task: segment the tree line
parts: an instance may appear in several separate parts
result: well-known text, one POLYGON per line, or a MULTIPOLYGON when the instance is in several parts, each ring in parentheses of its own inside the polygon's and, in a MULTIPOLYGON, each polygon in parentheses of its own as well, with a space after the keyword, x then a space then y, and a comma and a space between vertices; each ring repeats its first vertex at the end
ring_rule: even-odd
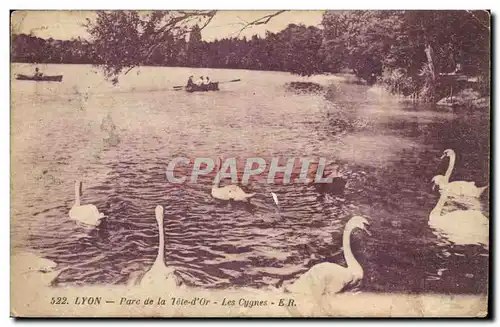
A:
MULTIPOLYGON (((217 15, 215 11, 184 12, 158 11, 143 15, 136 11, 124 11, 98 12, 96 20, 87 22, 86 26, 90 36, 89 40, 80 39, 64 40, 43 39, 25 34, 12 35, 11 57, 14 62, 49 63, 79 63, 99 65, 108 77, 116 78, 119 74, 141 65, 225 68, 283 71, 306 76, 322 73, 336 73, 348 69, 367 83, 383 83, 394 93, 417 96, 429 101, 436 101, 444 88, 441 76, 455 73, 478 77, 482 82, 482 86, 489 91, 490 53, 490 14, 486 11, 446 11, 382 10, 378 11, 326 11, 323 16, 321 29, 313 26, 291 24, 278 33, 267 32, 264 37, 255 35, 249 38, 230 37, 208 42, 202 40, 201 31, 217 15), (199 24, 187 24, 194 18, 198 19, 199 24)), ((277 12, 253 23, 264 24, 281 12, 277 12)))
MULTIPOLYGON (((306 75, 324 72, 325 70, 317 56, 319 48, 322 42, 322 32, 318 27, 290 24, 287 28, 278 33, 267 32, 265 38, 255 35, 250 38, 241 38, 233 37, 207 42, 202 40, 200 27, 195 25, 187 38, 166 38, 159 46, 155 47, 147 57, 140 60, 138 65, 161 66, 200 67, 242 69, 283 71, 306 75)), ((11 61, 16 62, 39 63, 61 63, 102 65, 107 63, 106 58, 99 56, 101 50, 98 45, 82 39, 65 40, 43 39, 38 37, 22 34, 12 36, 12 44, 11 61)), ((110 51, 121 56, 115 61, 121 65, 127 61, 122 59, 123 54, 134 59, 141 56, 137 55, 138 47, 132 42, 124 49, 118 45, 114 48, 108 45, 110 51)))

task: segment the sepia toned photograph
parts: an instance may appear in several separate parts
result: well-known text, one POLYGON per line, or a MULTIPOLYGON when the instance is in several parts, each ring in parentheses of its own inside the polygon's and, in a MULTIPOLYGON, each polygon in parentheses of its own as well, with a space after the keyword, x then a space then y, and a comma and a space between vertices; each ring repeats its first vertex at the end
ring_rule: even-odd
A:
POLYGON ((15 317, 194 317, 343 318, 440 317, 483 318, 489 315, 490 256, 491 16, 490 10, 317 10, 313 11, 133 10, 72 11, 19 10, 10 12, 10 316, 15 317))

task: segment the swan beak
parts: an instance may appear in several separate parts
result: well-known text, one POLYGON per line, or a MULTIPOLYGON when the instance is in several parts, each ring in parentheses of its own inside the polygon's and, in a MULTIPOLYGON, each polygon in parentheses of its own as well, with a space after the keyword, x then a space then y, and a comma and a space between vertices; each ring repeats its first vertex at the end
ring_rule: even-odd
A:
POLYGON ((444 159, 446 157, 446 153, 443 153, 441 157, 440 158, 440 159, 444 159))
POLYGON ((367 228, 368 225, 369 227, 370 223, 367 221, 365 221, 363 226, 363 230, 370 236, 372 235, 371 233, 367 228), (365 226, 366 224, 367 226, 365 226))
POLYGON ((436 185, 436 184, 433 184, 432 189, 434 192, 436 185))

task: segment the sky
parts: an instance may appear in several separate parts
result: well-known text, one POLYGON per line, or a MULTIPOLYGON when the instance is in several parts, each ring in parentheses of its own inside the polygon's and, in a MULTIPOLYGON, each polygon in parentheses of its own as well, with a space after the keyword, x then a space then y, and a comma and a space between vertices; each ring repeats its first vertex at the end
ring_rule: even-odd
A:
MULTIPOLYGON (((239 34, 239 32, 246 22, 250 22, 275 11, 219 11, 207 27, 202 32, 202 38, 207 41, 229 37, 243 36, 250 37, 255 34, 264 36, 266 31, 277 32, 287 27, 290 23, 310 25, 320 27, 323 11, 293 11, 285 12, 271 19, 267 24, 249 27, 239 34)), ((84 27, 80 25, 85 22, 87 17, 91 19, 96 15, 90 11, 17 11, 12 14, 11 19, 11 26, 12 32, 18 34, 22 33, 29 34, 44 38, 65 39, 78 38, 76 37, 87 38, 88 35, 84 27)))

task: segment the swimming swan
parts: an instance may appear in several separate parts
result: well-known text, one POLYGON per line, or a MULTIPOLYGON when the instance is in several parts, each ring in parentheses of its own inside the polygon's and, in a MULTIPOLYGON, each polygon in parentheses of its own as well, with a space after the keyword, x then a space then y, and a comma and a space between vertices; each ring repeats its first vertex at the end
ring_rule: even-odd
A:
POLYGON ((430 213, 429 218, 429 226, 444 235, 448 239, 457 245, 478 244, 483 244, 488 246, 489 242, 489 220, 478 210, 457 210, 441 215, 443 207, 449 195, 445 192, 443 192, 434 208, 430 213))
POLYGON ((350 244, 350 236, 353 230, 357 228, 364 230, 371 236, 370 232, 366 229, 365 225, 369 225, 369 223, 365 218, 358 216, 353 216, 347 223, 343 235, 343 242, 344 256, 348 267, 343 267, 339 265, 327 262, 321 263, 314 266, 300 277, 291 285, 285 287, 285 290, 290 292, 315 295, 330 294, 338 293, 343 290, 345 286, 356 283, 363 278, 363 270, 361 266, 355 258, 352 252, 350 244))
POLYGON ((88 225, 92 225, 97 226, 100 219, 105 218, 104 214, 99 212, 97 207, 93 204, 81 205, 80 202, 80 196, 82 192, 82 182, 78 180, 75 183, 75 202, 73 206, 69 212, 70 219, 77 220, 88 225))
MULTIPOLYGON (((240 186, 236 185, 230 185, 219 187, 220 181, 217 175, 213 187, 212 185, 211 193, 212 197, 221 200, 230 201, 228 200, 240 201, 244 201, 248 200, 257 193, 246 193, 240 186)), ((222 163, 220 158, 218 158, 218 167, 215 168, 218 174, 222 167, 222 163)))
POLYGON ((155 261, 153 265, 144 275, 140 283, 141 286, 157 286, 166 287, 171 289, 176 287, 180 285, 180 281, 174 273, 176 271, 172 268, 170 268, 165 265, 164 250, 165 246, 164 227, 163 219, 164 221, 164 211, 163 207, 158 205, 155 210, 156 219, 158 224, 159 234, 159 240, 158 253, 155 261))
POLYGON ((449 182, 450 177, 455 164, 456 158, 455 152, 451 149, 446 149, 441 157, 441 159, 447 156, 450 158, 448 168, 444 176, 442 175, 438 175, 433 177, 432 181, 434 184, 434 188, 437 184, 441 192, 445 192, 450 195, 463 196, 480 197, 485 190, 488 186, 480 187, 476 187, 475 182, 457 181, 449 182))

